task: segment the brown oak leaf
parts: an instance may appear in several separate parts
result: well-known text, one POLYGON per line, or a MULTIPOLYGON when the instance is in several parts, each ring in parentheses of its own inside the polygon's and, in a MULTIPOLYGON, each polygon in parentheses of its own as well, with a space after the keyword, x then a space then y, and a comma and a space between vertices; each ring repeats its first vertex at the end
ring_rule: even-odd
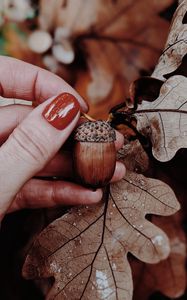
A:
POLYGON ((181 216, 179 212, 173 216, 165 218, 161 218, 153 215, 152 221, 155 225, 162 229, 168 235, 170 242, 171 251, 169 257, 157 264, 144 264, 137 260, 132 260, 131 265, 133 274, 134 286, 134 300, 143 299, 148 300, 150 295, 156 291, 159 291, 163 294, 172 299, 177 298, 183 295, 185 291, 186 287, 186 271, 185 267, 186 259, 186 240, 184 232, 181 225, 181 216))
POLYGON ((182 0, 184 1, 181 1, 173 19, 173 21, 165 48, 159 60, 159 62, 154 71, 152 75, 152 76, 156 78, 163 79, 162 80, 166 78, 165 75, 174 71, 179 67, 182 62, 183 57, 186 55, 187 51, 187 0, 182 0))
POLYGON ((187 78, 183 76, 177 75, 168 79, 162 86, 160 91, 160 95, 155 101, 151 102, 144 101, 138 108, 136 114, 138 121, 137 128, 150 138, 152 143, 153 150, 153 156, 160 161, 168 161, 173 158, 177 151, 181 148, 187 148, 187 103, 186 99, 187 89, 187 78))
POLYGON ((131 270, 127 258, 128 251, 141 260, 148 263, 157 263, 164 259, 168 256, 170 251, 169 240, 163 231, 144 218, 148 214, 156 214, 165 216, 173 214, 179 209, 179 205, 173 192, 167 185, 158 180, 145 178, 144 176, 129 172, 125 178, 119 183, 111 185, 109 195, 109 199, 98 205, 90 207, 76 208, 72 209, 69 213, 63 216, 52 223, 38 236, 31 249, 27 258, 22 272, 27 279, 55 277, 55 282, 45 299, 57 299, 125 299, 129 300, 132 299, 132 285, 131 270))
POLYGON ((186 44, 187 36, 187 27, 186 23, 187 9, 187 1, 185 0, 180 2, 180 4, 175 14, 166 46, 156 68, 151 77, 162 79, 170 78, 161 86, 159 97, 155 101, 149 102, 143 101, 141 105, 138 106, 137 114, 138 122, 138 129, 143 131, 144 134, 149 136, 151 140, 153 149, 153 155, 160 161, 167 161, 171 160, 180 148, 186 148, 187 144, 187 125, 186 121, 187 109, 186 96, 187 90, 186 85, 187 81, 186 77, 180 75, 186 75, 186 60, 187 48, 186 44))

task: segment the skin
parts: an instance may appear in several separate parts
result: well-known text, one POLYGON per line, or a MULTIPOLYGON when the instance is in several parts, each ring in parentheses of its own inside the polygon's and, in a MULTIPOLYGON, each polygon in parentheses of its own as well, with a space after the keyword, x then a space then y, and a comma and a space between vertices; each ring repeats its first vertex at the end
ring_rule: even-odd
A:
MULTIPOLYGON (((50 207, 60 205, 92 204, 101 200, 102 196, 102 192, 100 189, 93 191, 74 183, 71 154, 71 149, 67 147, 62 147, 79 121, 80 113, 78 113, 70 124, 64 130, 58 130, 53 127, 43 118, 42 113, 46 106, 53 100, 55 96, 63 92, 67 92, 73 94, 79 102, 82 111, 87 112, 88 106, 78 93, 64 81, 57 76, 47 71, 37 67, 15 59, 7 57, 0 57, 0 93, 2 97, 23 99, 36 102, 38 107, 34 108, 22 105, 13 105, 4 107, 0 107, 0 118, 1 122, 0 131, 0 163, 1 167, 0 172, 0 219, 3 219, 4 215, 9 212, 24 208, 29 208, 50 207), (61 176, 59 181, 42 180, 52 176, 61 176)), ((125 166, 117 161, 115 171, 112 181, 119 181, 125 174, 125 166)), ((123 144, 123 136, 117 132, 117 139, 115 143, 117 149, 121 148, 123 144)))

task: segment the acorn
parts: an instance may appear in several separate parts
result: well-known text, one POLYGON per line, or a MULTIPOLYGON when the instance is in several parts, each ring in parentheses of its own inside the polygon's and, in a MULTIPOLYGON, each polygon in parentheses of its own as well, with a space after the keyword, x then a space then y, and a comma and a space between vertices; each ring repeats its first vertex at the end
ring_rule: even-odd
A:
POLYGON ((108 184, 112 177, 114 173, 116 162, 116 150, 114 142, 116 138, 116 134, 114 129, 110 125, 107 121, 102 121, 99 120, 95 121, 86 121, 76 128, 74 136, 75 143, 74 147, 73 156, 74 169, 76 174, 77 180, 82 185, 93 188, 98 188, 103 187, 108 184))

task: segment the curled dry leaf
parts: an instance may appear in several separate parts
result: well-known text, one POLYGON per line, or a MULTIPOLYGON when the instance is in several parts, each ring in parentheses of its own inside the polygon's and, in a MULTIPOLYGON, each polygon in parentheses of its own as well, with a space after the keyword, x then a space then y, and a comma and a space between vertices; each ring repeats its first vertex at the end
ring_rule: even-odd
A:
POLYGON ((169 236, 171 250, 170 254, 168 258, 155 265, 142 263, 136 260, 131 261, 131 265, 133 274, 134 284, 134 300, 145 299, 143 300, 148 300, 150 295, 156 291, 159 291, 163 294, 172 299, 177 298, 183 295, 185 291, 186 285, 186 271, 185 267, 186 261, 186 240, 184 232, 181 225, 181 215, 179 211, 176 215, 165 218, 161 218, 153 215, 152 221, 155 225, 162 229, 169 236))
POLYGON ((167 185, 158 180, 145 178, 144 176, 129 172, 125 178, 119 183, 111 185, 109 199, 98 205, 90 207, 76 208, 72 209, 69 213, 63 216, 52 223, 38 236, 28 255, 23 269, 23 273, 26 278, 31 279, 51 277, 55 277, 55 282, 45 299, 73 299, 71 300, 80 299, 132 299, 132 285, 131 270, 127 258, 128 251, 139 259, 148 263, 156 263, 164 259, 168 256, 170 251, 169 240, 163 231, 144 218, 148 214, 155 214, 167 216, 175 212, 179 209, 179 205, 173 192, 167 185))
POLYGON ((142 100, 142 97, 149 100, 149 102, 143 101, 138 107, 136 114, 138 121, 137 129, 150 138, 152 144, 154 157, 163 162, 171 160, 179 149, 187 147, 187 125, 186 121, 187 111, 186 96, 187 90, 186 86, 187 82, 187 78, 179 75, 187 75, 186 71, 187 57, 187 48, 186 44, 187 38, 187 1, 183 0, 180 4, 175 14, 166 46, 155 70, 152 75, 152 86, 147 88, 148 82, 148 78, 143 78, 137 81, 138 85, 132 84, 132 96, 137 98, 133 100, 142 100), (155 101, 154 97, 159 91, 160 88, 160 94, 155 101), (158 78, 160 83, 160 87, 159 89, 158 80, 153 79, 158 78), (150 95, 154 99, 149 99, 150 95), (166 80, 165 84, 163 80, 166 80))
POLYGON ((178 68, 187 52, 187 0, 182 0, 184 1, 180 1, 180 5, 176 11, 168 38, 165 48, 165 49, 159 60, 159 62, 152 76, 161 79, 165 79, 165 75, 174 71, 178 68))
POLYGON ((154 157, 160 161, 168 161, 172 159, 176 153, 180 148, 187 148, 187 103, 186 99, 187 91, 187 78, 182 76, 177 75, 170 78, 163 84, 160 91, 160 95, 155 101, 151 102, 143 101, 142 105, 139 106, 136 114, 138 121, 137 128, 150 138, 152 143, 154 157))

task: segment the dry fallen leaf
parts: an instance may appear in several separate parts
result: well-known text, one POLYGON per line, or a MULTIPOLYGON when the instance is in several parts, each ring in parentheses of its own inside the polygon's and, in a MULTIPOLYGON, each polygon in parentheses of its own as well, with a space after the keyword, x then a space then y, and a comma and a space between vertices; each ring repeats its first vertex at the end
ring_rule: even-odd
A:
POLYGON ((163 80, 165 79, 165 75, 172 72, 176 70, 181 63, 184 56, 186 55, 187 51, 187 36, 186 38, 187 32, 187 0, 182 0, 184 1, 180 1, 179 6, 175 13, 175 14, 166 45, 162 55, 161 56, 159 60, 159 62, 152 75, 153 77, 158 78, 163 80))
POLYGON ((156 291, 159 291, 163 294, 172 299, 177 298, 183 295, 185 291, 186 287, 186 271, 185 267, 186 261, 186 242, 185 235, 183 229, 181 225, 181 218, 180 213, 174 215, 166 218, 162 218, 155 216, 152 218, 152 222, 157 226, 163 230, 168 235, 170 242, 171 252, 168 258, 164 260, 157 264, 145 264, 140 262, 136 260, 132 260, 131 265, 133 273, 134 285, 134 300, 143 299, 148 300, 150 295, 156 291))
MULTIPOLYGON (((142 127, 145 134, 147 132, 152 141, 154 156, 161 161, 167 161, 171 159, 180 148, 186 147, 187 143, 185 128, 186 130, 186 78, 181 76, 170 76, 175 75, 186 75, 186 54, 187 50, 186 45, 186 23, 187 1, 183 1, 176 13, 166 47, 152 76, 164 80, 170 78, 161 86, 160 95, 154 102, 144 102, 138 106, 138 110, 145 110, 145 116, 141 116, 137 115, 138 119, 138 127, 142 127), (145 130, 145 125, 148 128, 145 130)), ((163 218, 153 217, 152 220, 158 227, 163 229, 167 234, 170 240, 171 252, 167 259, 155 265, 147 265, 136 261, 133 276, 135 283, 134 299, 148 299, 151 294, 158 291, 170 298, 177 298, 184 294, 186 286, 186 271, 185 267, 186 261, 186 244, 184 232, 179 215, 175 215, 165 219, 163 218)), ((181 189, 179 189, 178 195, 181 196, 181 189)))
POLYGON ((164 232, 144 218, 146 214, 157 214, 166 216, 174 213, 179 209, 179 205, 172 190, 165 184, 157 180, 145 178, 143 175, 138 175, 134 173, 129 173, 121 182, 110 186, 110 199, 99 205, 91 207, 75 208, 69 213, 56 220, 45 229, 37 238, 27 257, 23 270, 24 276, 29 279, 51 277, 55 276, 55 282, 46 299, 102 299, 126 299, 130 300, 132 297, 132 283, 131 272, 127 257, 128 251, 141 260, 148 263, 156 263, 166 258, 170 252, 169 241, 164 232))
POLYGON ((153 154, 155 158, 161 161, 168 161, 173 158, 177 151, 181 148, 187 147, 187 124, 186 120, 187 110, 186 96, 187 90, 186 86, 187 82, 186 77, 177 74, 185 75, 185 69, 182 65, 185 61, 187 50, 186 43, 187 27, 186 23, 187 5, 187 0, 182 1, 177 10, 174 17, 173 22, 166 46, 155 70, 151 76, 162 80, 168 78, 169 78, 162 86, 160 90, 160 96, 155 101, 151 102, 142 101, 144 102, 138 106, 137 114, 138 122, 137 128, 141 131, 143 127, 144 134, 149 136, 151 140, 153 149, 153 154), (147 127, 147 132, 145 131, 145 127, 147 127), (172 76, 172 71, 174 76, 172 76))
MULTIPOLYGON (((147 265, 143 267, 141 262, 136 261, 135 265, 136 269, 133 273, 133 278, 135 281, 135 288, 134 295, 135 299, 141 299, 141 292, 143 293, 145 300, 147 299, 146 297, 157 290, 168 297, 173 299, 183 295, 185 293, 186 285, 186 236, 185 232, 186 216, 186 193, 187 189, 186 172, 186 159, 187 150, 182 148, 171 161, 164 163, 155 162, 156 164, 154 168, 154 175, 166 183, 173 189, 181 205, 181 210, 176 214, 170 217, 164 218, 154 216, 150 217, 152 222, 166 232, 170 240, 171 252, 166 261, 162 261, 157 265, 147 265), (143 285, 144 289, 140 286, 143 285), (144 269, 145 273, 142 273, 144 269)), ((181 299, 186 299, 186 294, 181 299)))
POLYGON ((183 295, 186 288, 186 242, 185 235, 182 223, 184 222, 184 216, 182 217, 185 213, 186 192, 185 185, 184 186, 176 182, 176 177, 178 181, 186 182, 185 177, 185 162, 186 160, 184 154, 182 156, 178 154, 178 160, 177 158, 172 162, 170 162, 163 174, 163 170, 161 164, 157 165, 151 163, 142 147, 137 139, 129 143, 125 143, 124 147, 119 152, 119 158, 125 162, 127 168, 137 172, 151 172, 151 168, 156 177, 162 180, 170 185, 177 195, 183 207, 183 210, 173 216, 165 218, 154 216, 151 217, 151 221, 168 235, 170 242, 171 251, 169 257, 157 264, 145 264, 136 259, 131 258, 130 263, 132 270, 134 286, 133 300, 137 300, 141 299, 148 300, 150 295, 158 291, 168 297, 173 299, 183 295))
POLYGON ((173 158, 177 151, 181 148, 187 148, 187 104, 186 100, 187 88, 187 78, 179 75, 177 75, 168 79, 162 86, 160 91, 160 95, 155 101, 151 102, 143 101, 142 105, 138 106, 136 114, 138 120, 137 129, 141 131, 143 129, 145 135, 148 135, 152 143, 154 157, 160 161, 168 161, 173 158))

